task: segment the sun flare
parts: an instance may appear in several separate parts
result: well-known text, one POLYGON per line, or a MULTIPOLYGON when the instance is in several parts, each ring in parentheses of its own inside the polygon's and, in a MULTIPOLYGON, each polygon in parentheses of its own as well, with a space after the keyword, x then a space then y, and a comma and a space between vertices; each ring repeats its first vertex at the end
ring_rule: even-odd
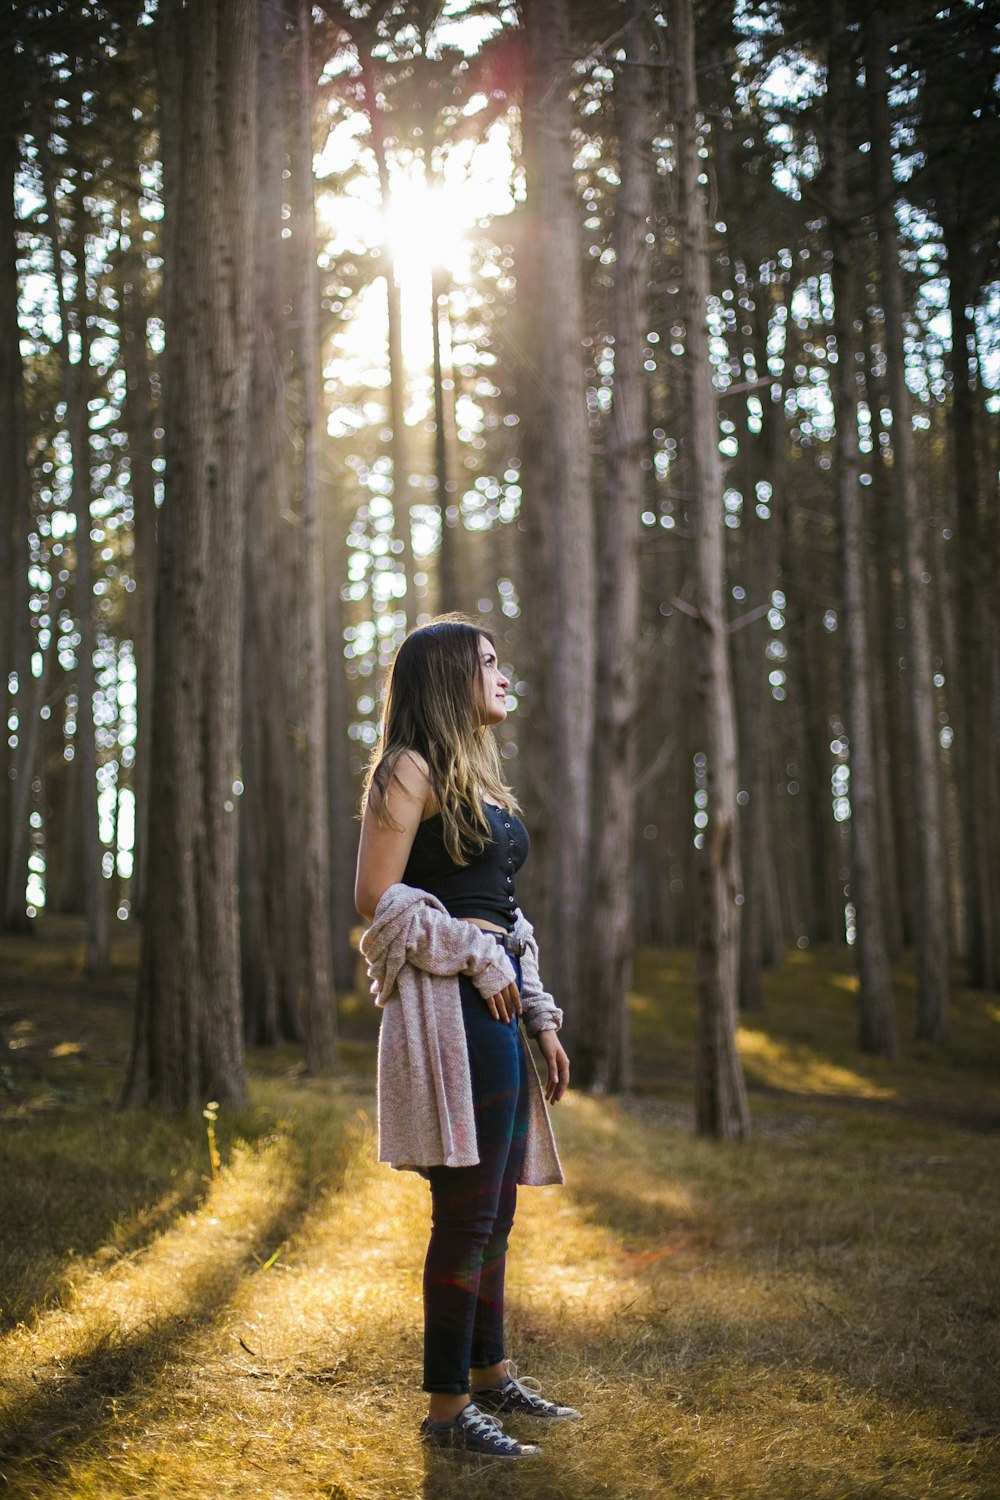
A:
POLYGON ((394 186, 385 216, 385 242, 392 259, 400 286, 426 283, 434 269, 440 269, 450 277, 459 278, 468 271, 468 245, 466 237, 471 226, 467 205, 461 194, 441 186, 429 187, 417 176, 400 179, 394 186))
MULTIPOLYGON (((515 170, 507 126, 498 120, 477 140, 461 140, 436 167, 434 181, 430 180, 426 163, 416 155, 392 164, 389 200, 381 211, 368 192, 322 193, 317 203, 331 253, 358 253, 364 246, 373 251, 383 247, 389 253, 402 304, 404 362, 410 370, 427 370, 431 360, 431 315, 432 273, 440 271, 445 287, 462 288, 474 278, 472 243, 476 229, 513 211, 515 170)), ((384 320, 384 283, 381 294, 363 295, 339 351, 346 361, 369 360, 374 347, 385 338, 376 325, 384 320)), ((324 156, 328 169, 343 170, 359 146, 353 133, 335 132, 324 156)))

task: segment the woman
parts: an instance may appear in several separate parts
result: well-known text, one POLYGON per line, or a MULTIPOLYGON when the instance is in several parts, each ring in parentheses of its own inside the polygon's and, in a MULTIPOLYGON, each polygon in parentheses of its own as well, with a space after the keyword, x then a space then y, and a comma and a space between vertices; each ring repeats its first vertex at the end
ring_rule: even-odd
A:
POLYGON ((432 1229, 424 1270, 424 1384, 431 1400, 420 1434, 427 1445, 519 1459, 540 1451, 504 1432, 496 1413, 554 1421, 577 1418, 579 1413, 542 1398, 517 1378, 504 1347, 503 1305, 505 1258, 518 1184, 563 1181, 544 1102, 557 1103, 568 1087, 569 1061, 556 1035, 563 1016, 540 983, 533 931, 515 904, 514 878, 528 851, 528 838, 503 775, 492 727, 506 719, 506 686, 491 633, 451 615, 413 631, 400 646, 386 684, 382 730, 366 779, 355 895, 358 912, 370 924, 361 941, 382 1015, 379 1049, 379 1157, 395 1166, 419 1169, 431 1183, 432 1229), (523 1035, 521 1024, 538 1042, 546 1067, 544 1095, 523 1035))

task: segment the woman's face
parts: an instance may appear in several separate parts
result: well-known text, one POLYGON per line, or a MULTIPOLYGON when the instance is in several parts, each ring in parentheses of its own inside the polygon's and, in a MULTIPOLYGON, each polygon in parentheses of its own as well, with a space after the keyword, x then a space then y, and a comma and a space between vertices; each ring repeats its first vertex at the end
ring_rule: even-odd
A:
POLYGON ((479 636, 481 709, 482 723, 489 724, 497 724, 503 722, 508 714, 504 689, 509 685, 509 681, 501 671, 494 647, 486 636, 479 636))

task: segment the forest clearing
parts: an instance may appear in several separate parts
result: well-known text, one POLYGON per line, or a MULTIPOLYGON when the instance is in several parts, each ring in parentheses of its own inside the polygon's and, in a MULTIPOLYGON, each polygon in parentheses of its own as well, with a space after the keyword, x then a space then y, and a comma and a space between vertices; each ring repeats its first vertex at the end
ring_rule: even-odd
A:
POLYGON ((968 0, 0 0, 0 1020, 0 1491, 28 1500, 146 1497, 498 1500, 1000 1500, 1000 1192, 1000 173, 1000 28, 997 5, 968 0), (544 1133, 551 1181, 560 1174, 512 1013, 522 1004, 546 1072, 561 1147, 568 1185, 521 1192, 502 1324, 506 1240, 517 1177, 544 1133), (392 1023, 382 1034, 381 1113, 432 1183, 376 1164, 376 982, 392 1023), (478 1414, 477 1400, 555 1415, 536 1456, 478 1414), (501 1349, 559 1398, 511 1392, 501 1349), (440 1450, 478 1445, 517 1460, 503 1473, 440 1450))
MULTIPOLYGON (((955 987, 955 1039, 945 1050, 909 1042, 898 1061, 856 1055, 848 955, 801 952, 765 981, 765 1011, 739 1033, 756 1130, 738 1149, 694 1137, 691 1101, 696 1004, 690 951, 641 950, 631 1000, 638 1063, 637 1093, 616 1099, 570 1094, 555 1113, 568 1188, 524 1190, 509 1276, 513 1353, 523 1372, 546 1376, 586 1414, 580 1429, 551 1435, 540 1458, 501 1472, 487 1460, 440 1468, 417 1445, 421 1251, 428 1215, 426 1185, 375 1163, 373 1076, 376 1015, 366 998, 342 998, 343 1072, 333 1081, 306 1078, 298 1048, 252 1052, 248 1109, 218 1115, 219 1176, 212 1182, 205 1121, 115 1110, 127 1059, 136 952, 122 948, 109 981, 82 978, 82 923, 48 918, 38 940, 0 940, 0 1024, 12 1042, 2 1079, 2 1459, 5 1493, 20 1497, 232 1496, 423 1497, 531 1496, 567 1500, 601 1497, 987 1497, 998 1493, 997 1286, 1000 1017, 993 997, 955 987)), ((904 1026, 915 1006, 915 979, 907 966, 894 969, 894 994, 904 1026)))

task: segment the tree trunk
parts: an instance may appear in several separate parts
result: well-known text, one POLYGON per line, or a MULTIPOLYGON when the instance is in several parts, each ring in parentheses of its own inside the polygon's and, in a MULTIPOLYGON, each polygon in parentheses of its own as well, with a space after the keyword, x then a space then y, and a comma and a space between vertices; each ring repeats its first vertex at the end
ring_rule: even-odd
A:
POLYGON ((459 544, 462 524, 460 511, 456 505, 456 516, 448 516, 450 494, 457 496, 457 484, 448 485, 448 453, 441 332, 441 303, 446 291, 444 273, 435 265, 431 274, 432 372, 434 400, 434 458, 435 488, 440 518, 440 540, 438 556, 438 602, 440 612, 451 612, 461 609, 461 590, 459 544))
POLYGON ((301 818, 304 952, 302 1005, 307 1069, 313 1074, 331 1074, 337 1061, 335 996, 333 992, 329 923, 329 845, 327 683, 325 667, 325 607, 324 548, 318 513, 318 461, 321 381, 319 335, 319 305, 314 208, 312 120, 314 88, 311 52, 312 0, 297 0, 297 124, 295 156, 292 165, 294 233, 298 241, 297 273, 298 307, 296 352, 299 378, 301 454, 299 480, 299 602, 300 622, 298 687, 301 734, 301 818))
MULTIPOLYGON (((550 789, 554 781, 552 770, 551 659, 545 645, 551 634, 548 563, 552 519, 544 490, 548 414, 545 409, 536 328, 542 317, 543 285, 535 242, 535 225, 545 206, 530 193, 527 202, 516 212, 514 227, 517 296, 506 320, 504 351, 514 372, 514 397, 519 415, 518 429, 522 495, 515 537, 520 608, 515 634, 517 670, 525 685, 519 697, 517 716, 517 758, 512 762, 513 779, 531 835, 531 856, 518 878, 518 897, 535 927, 546 968, 554 942, 554 844, 557 837, 557 811, 550 789)), ((535 132, 526 119, 532 105, 529 88, 522 139, 525 173, 529 182, 537 175, 534 164, 535 132)))
POLYGON ((584 376, 582 263, 568 103, 571 58, 566 0, 529 0, 524 9, 528 58, 524 110, 529 199, 534 200, 531 222, 534 239, 527 251, 536 261, 542 316, 531 331, 531 359, 539 375, 539 416, 544 442, 533 502, 547 508, 548 629, 532 642, 534 651, 547 654, 550 692, 543 708, 552 721, 552 779, 547 790, 557 814, 557 833, 551 844, 552 921, 545 958, 546 970, 556 993, 565 999, 569 1040, 579 1040, 579 1011, 573 1012, 590 983, 586 972, 587 886, 590 857, 591 777, 595 696, 595 556, 591 474, 591 447, 584 376))
POLYGON ((252 233, 256 175, 257 0, 206 0, 200 7, 164 0, 159 9, 165 213, 166 347, 164 389, 166 488, 158 562, 148 898, 142 945, 136 1027, 126 1100, 132 1106, 155 1100, 168 1109, 195 1109, 211 1098, 235 1106, 245 1099, 237 899, 238 794, 243 582, 252 346, 252 233))
POLYGON ((606 489, 597 511, 598 569, 598 653, 595 734, 593 840, 593 899, 586 1015, 575 1045, 574 1069, 582 1084, 604 1090, 629 1088, 631 1080, 628 1029, 628 1005, 634 938, 633 846, 635 834, 640 601, 639 548, 645 476, 641 465, 647 434, 644 347, 648 328, 649 230, 652 212, 648 48, 643 21, 647 10, 644 0, 630 0, 622 42, 626 55, 619 82, 619 187, 616 200, 615 273, 612 314, 615 343, 615 373, 606 489))
POLYGON ((355 925, 354 885, 359 829, 356 813, 359 789, 351 778, 347 729, 349 713, 344 651, 344 625, 339 582, 347 576, 346 536, 347 525, 335 486, 328 478, 324 488, 326 500, 320 511, 326 516, 325 535, 326 576, 331 582, 326 594, 326 664, 328 688, 328 744, 331 875, 330 885, 332 960, 336 989, 352 990, 355 980, 355 965, 350 933, 355 925))
POLYGON ((40 133, 39 156, 47 206, 61 328, 59 352, 72 464, 72 507, 76 523, 73 566, 79 643, 76 649, 77 726, 73 750, 78 761, 76 811, 80 820, 79 835, 82 857, 85 928, 85 972, 92 977, 102 976, 110 970, 110 894, 103 875, 103 851, 99 831, 96 739, 94 718, 96 629, 94 615, 93 549, 91 539, 91 481, 88 403, 90 380, 91 321, 88 308, 85 229, 82 179, 77 185, 71 248, 76 288, 73 310, 80 346, 79 361, 71 361, 71 309, 65 290, 66 267, 46 121, 40 133))
POLYGON ((917 482, 910 397, 905 378, 903 307, 904 303, 896 217, 896 187, 892 166, 888 95, 886 23, 882 7, 866 12, 866 83, 870 107, 881 276, 885 322, 885 353, 892 411, 893 468, 906 626, 906 698, 909 727, 911 815, 916 832, 914 937, 918 969, 918 1038, 935 1042, 947 1040, 949 1021, 948 869, 939 772, 931 629, 931 576, 926 565, 925 523, 917 482))
POLYGON ((254 439, 248 501, 244 618, 242 767, 244 787, 240 831, 240 927, 245 1033, 249 1042, 265 1046, 302 1036, 298 993, 301 968, 301 861, 294 806, 298 778, 290 699, 297 655, 293 642, 293 575, 298 542, 290 492, 291 450, 288 407, 289 358, 286 305, 295 289, 293 273, 286 274, 287 244, 282 238, 289 118, 294 102, 294 79, 287 55, 288 17, 282 7, 261 8, 258 56, 258 148, 255 239, 255 323, 251 404, 254 439))
POLYGON ((827 160, 830 183, 830 234, 833 258, 834 330, 837 347, 836 375, 833 392, 837 438, 837 475, 843 616, 844 686, 850 749, 851 861, 851 897, 855 912, 860 992, 859 1044, 863 1050, 889 1056, 897 1055, 891 984, 882 916, 875 788, 874 736, 870 684, 871 656, 866 609, 864 530, 862 522, 857 409, 858 342, 855 330, 857 291, 845 173, 849 153, 848 116, 851 77, 843 0, 832 0, 830 9, 829 118, 827 160))
POLYGON ((970 252, 964 224, 945 224, 951 324, 951 460, 954 489, 957 557, 956 600, 958 651, 958 745, 962 812, 966 964, 969 984, 994 991, 1000 986, 1000 876, 991 857, 991 841, 997 818, 995 730, 990 711, 991 687, 984 597, 990 581, 983 563, 989 541, 980 525, 974 395, 970 372, 970 349, 973 331, 967 308, 971 285, 970 252))
MULTIPOLYGON (((782 961, 788 932, 780 917, 781 902, 774 847, 782 848, 781 868, 786 878, 801 879, 799 828, 791 820, 801 801, 784 810, 775 795, 776 774, 773 740, 789 710, 776 710, 770 699, 767 647, 771 634, 770 607, 781 576, 779 557, 787 519, 783 464, 784 424, 779 403, 762 391, 761 432, 755 441, 749 429, 747 401, 739 398, 744 511, 738 535, 742 538, 747 601, 740 607, 751 617, 740 623, 734 642, 734 659, 741 664, 736 688, 741 785, 749 796, 740 815, 740 852, 744 902, 740 915, 741 936, 739 997, 741 1010, 760 1011, 763 1007, 762 970, 782 961), (769 485, 769 516, 757 515, 757 487, 762 479, 769 485), (782 838, 782 811, 791 827, 782 838)), ((745 262, 744 292, 739 301, 749 322, 743 331, 751 342, 752 369, 767 369, 768 289, 745 262)), ((802 712, 789 684, 790 708, 802 712)), ((788 679, 788 656, 781 661, 788 679)))
MULTIPOLYGON (((28 826, 21 827, 17 781, 32 778, 26 754, 32 694, 31 659, 33 636, 30 623, 28 573, 29 566, 28 535, 31 528, 31 502, 27 468, 23 378, 18 321, 19 293, 16 262, 16 227, 13 188, 19 158, 16 125, 17 92, 9 79, 0 99, 0 476, 0 650, 0 702, 5 727, 14 713, 18 720, 18 744, 14 751, 8 750, 8 732, 4 731, 4 752, 0 760, 0 872, 2 903, 0 923, 4 930, 25 931, 30 926, 25 903, 28 826)), ((0 11, 5 28, 10 28, 12 8, 8 3, 0 11)))
MULTIPOLYGON (((769 628, 765 614, 740 626, 732 644, 736 671, 735 697, 737 710, 740 760, 739 781, 745 798, 739 818, 740 834, 740 865, 745 898, 740 913, 739 1009, 757 1012, 763 1010, 762 971, 764 964, 765 928, 768 888, 768 833, 773 811, 768 805, 770 767, 767 740, 767 662, 765 651, 769 628)), ((752 487, 745 487, 741 535, 744 539, 740 577, 748 584, 747 599, 762 609, 774 586, 773 569, 764 555, 778 524, 773 519, 762 522, 753 514, 752 487)))
MULTIPOLYGON (((404 602, 410 624, 416 621, 412 535, 408 494, 407 433, 405 418, 406 372, 402 340, 402 316, 401 295, 395 272, 393 249, 387 238, 380 251, 380 266, 386 281, 387 308, 392 488, 396 538, 402 543, 400 557, 405 583, 404 602)), ((361 71, 365 110, 369 120, 372 146, 376 158, 383 214, 388 215, 391 193, 384 115, 379 100, 373 59, 366 43, 354 37, 361 71)))
POLYGON ((677 79, 676 132, 679 191, 683 215, 684 300, 689 413, 690 492, 688 511, 692 531, 697 672, 708 821, 697 837, 696 874, 698 901, 696 960, 698 995, 698 1039, 696 1069, 696 1116, 698 1133, 730 1139, 744 1138, 751 1128, 745 1085, 736 1039, 738 989, 740 876, 737 819, 737 757, 735 705, 730 662, 724 588, 723 486, 715 396, 710 365, 706 314, 709 283, 705 201, 699 184, 698 125, 693 0, 671 0, 669 12, 677 79))
POLYGON ((135 820, 132 879, 130 887, 132 915, 141 917, 144 907, 151 745, 152 666, 156 576, 156 517, 154 468, 155 440, 144 293, 142 226, 137 197, 131 191, 126 198, 128 246, 117 269, 120 349, 126 384, 125 420, 127 425, 130 483, 133 511, 133 550, 132 569, 136 584, 135 652, 137 679, 137 735, 134 778, 135 820))
POLYGON ((30 819, 33 799, 32 785, 39 767, 39 742, 41 738, 41 709, 45 699, 54 652, 51 646, 45 655, 42 674, 34 678, 29 668, 18 694, 18 740, 16 766, 17 772, 11 800, 12 839, 8 888, 6 894, 7 908, 11 915, 6 925, 9 931, 31 931, 26 900, 26 889, 29 870, 28 863, 32 847, 30 819))
MULTIPOLYGON (((897 586, 899 571, 895 546, 894 499, 886 459, 876 444, 877 431, 873 431, 872 477, 864 547, 873 697, 880 707, 873 724, 876 779, 876 805, 879 834, 880 887, 886 947, 890 963, 899 961, 912 928, 912 893, 909 812, 903 787, 909 773, 902 705, 900 612, 902 603, 897 586)), ((865 392, 874 430, 877 426, 876 412, 889 403, 885 394, 874 386, 869 368, 865 392)))

